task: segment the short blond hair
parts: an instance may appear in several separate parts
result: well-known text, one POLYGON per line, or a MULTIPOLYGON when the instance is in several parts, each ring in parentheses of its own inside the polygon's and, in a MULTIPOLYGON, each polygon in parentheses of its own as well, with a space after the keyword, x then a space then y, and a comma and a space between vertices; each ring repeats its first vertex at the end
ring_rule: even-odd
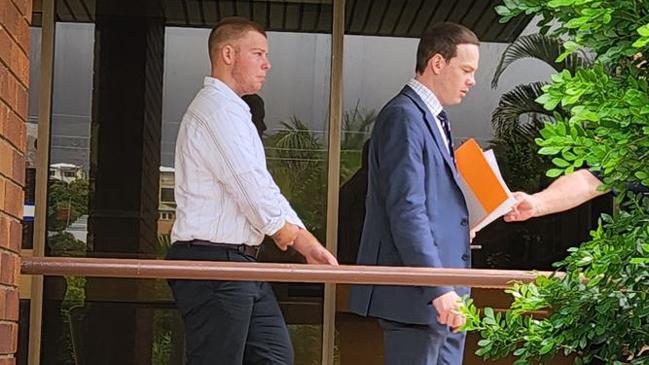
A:
POLYGON ((210 33, 208 41, 208 53, 213 64, 214 60, 213 55, 215 51, 226 43, 236 40, 244 36, 249 31, 255 31, 267 37, 266 33, 262 26, 255 22, 242 17, 228 17, 223 19, 213 27, 210 33))

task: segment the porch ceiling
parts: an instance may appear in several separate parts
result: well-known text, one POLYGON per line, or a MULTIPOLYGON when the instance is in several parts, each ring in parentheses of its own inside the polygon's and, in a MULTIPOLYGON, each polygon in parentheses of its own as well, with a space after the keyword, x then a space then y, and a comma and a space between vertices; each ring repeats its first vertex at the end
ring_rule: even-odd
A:
MULTIPOLYGON (((115 0, 57 0, 56 13, 57 22, 94 22, 97 13, 108 15, 122 15, 145 14, 152 17, 162 18, 167 26, 190 27, 212 27, 220 18, 228 16, 242 16, 255 20, 270 31, 321 33, 329 33, 331 29, 333 6, 331 0, 304 0, 300 1, 258 0, 221 1, 215 0, 139 0, 135 1, 115 0)), ((399 37, 419 37, 424 30, 432 24, 444 21, 450 21, 463 24, 474 31, 482 41, 493 42, 511 42, 516 38, 530 21, 531 17, 521 17, 504 24, 499 23, 497 15, 493 9, 502 0, 346 0, 345 34, 399 37)), ((38 24, 39 15, 36 9, 34 20, 38 24)))

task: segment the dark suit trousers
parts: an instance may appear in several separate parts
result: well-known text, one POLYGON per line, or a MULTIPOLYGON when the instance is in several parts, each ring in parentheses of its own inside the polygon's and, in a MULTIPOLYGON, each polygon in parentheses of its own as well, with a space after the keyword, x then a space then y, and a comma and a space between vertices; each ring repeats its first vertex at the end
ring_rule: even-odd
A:
POLYGON ((454 333, 444 326, 409 324, 379 319, 380 324, 384 331, 384 355, 385 365, 462 365, 465 333, 454 333))
MULTIPOLYGON (((254 364, 293 365, 293 351, 286 325, 270 285, 265 282, 234 281, 178 280, 169 280, 177 308, 181 313, 185 328, 187 365, 208 365, 223 364, 227 365, 254 364)), ((181 244, 173 244, 167 255, 168 260, 192 260, 254 262, 255 258, 228 248, 181 244)))

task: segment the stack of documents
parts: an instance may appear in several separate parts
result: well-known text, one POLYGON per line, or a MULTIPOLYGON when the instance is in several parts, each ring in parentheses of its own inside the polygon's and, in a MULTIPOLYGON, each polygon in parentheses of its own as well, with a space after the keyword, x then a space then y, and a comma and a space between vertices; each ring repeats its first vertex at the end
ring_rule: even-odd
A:
POLYGON ((471 230, 478 231, 487 225, 510 211, 516 201, 503 179, 492 150, 483 151, 474 139, 469 139, 458 148, 455 153, 457 167, 463 183, 461 187, 464 194, 468 209, 471 230))

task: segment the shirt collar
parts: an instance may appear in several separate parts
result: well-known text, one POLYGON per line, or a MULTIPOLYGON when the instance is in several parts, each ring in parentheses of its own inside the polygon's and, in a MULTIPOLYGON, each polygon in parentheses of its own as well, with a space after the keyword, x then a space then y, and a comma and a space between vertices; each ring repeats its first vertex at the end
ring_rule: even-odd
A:
POLYGON ((213 88, 222 93, 223 96, 235 102, 241 106, 247 111, 250 111, 248 104, 244 102, 242 98, 233 91, 229 86, 219 79, 208 76, 204 77, 204 87, 209 87, 213 88))
POLYGON ((435 95, 429 88, 414 78, 413 78, 408 81, 407 85, 413 89, 424 102, 434 116, 437 118, 439 114, 443 109, 443 108, 437 97, 435 95))

